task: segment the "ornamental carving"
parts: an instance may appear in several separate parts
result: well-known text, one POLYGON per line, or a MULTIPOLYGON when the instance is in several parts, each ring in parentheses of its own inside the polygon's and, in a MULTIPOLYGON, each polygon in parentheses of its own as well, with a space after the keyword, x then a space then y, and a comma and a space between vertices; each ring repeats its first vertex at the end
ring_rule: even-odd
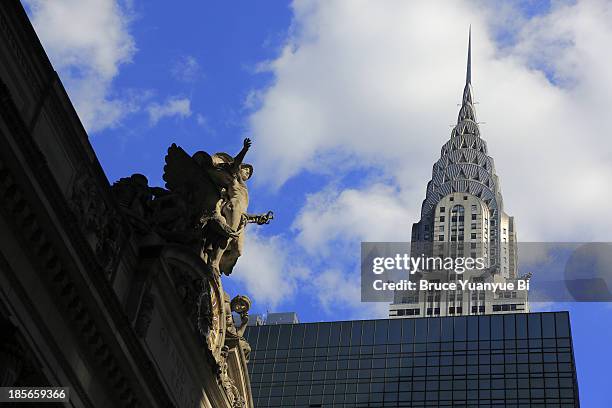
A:
POLYGON ((223 319, 223 310, 221 306, 220 298, 218 292, 214 290, 207 281, 203 281, 200 294, 198 298, 197 307, 197 329, 199 334, 217 361, 218 363, 221 356, 220 351, 223 344, 223 334, 224 326, 222 325, 223 319))
MULTIPOLYGON (((245 231, 248 224, 265 225, 273 219, 272 210, 258 215, 248 213, 249 196, 247 182, 253 173, 252 166, 243 162, 252 142, 245 138, 241 151, 234 156, 224 153, 209 154, 203 151, 190 155, 177 145, 171 144, 166 155, 163 178, 166 184, 163 188, 149 186, 147 178, 139 173, 123 178, 113 184, 112 192, 124 216, 130 222, 135 242, 142 247, 182 248, 177 252, 191 254, 198 261, 170 257, 166 265, 184 316, 213 365, 220 387, 233 408, 246 408, 249 395, 244 395, 241 373, 246 373, 246 367, 236 368, 236 358, 245 365, 251 349, 244 337, 251 300, 245 296, 236 296, 232 300, 222 287, 221 274, 230 275, 243 251, 245 231), (240 325, 236 327, 232 312, 240 315, 240 325), (228 364, 229 352, 233 361, 228 364)), ((96 218, 89 218, 99 204, 94 191, 88 184, 82 182, 79 186, 77 205, 86 225, 98 226, 96 218)), ((153 302, 144 297, 135 328, 145 332, 153 302)))
POLYGON ((155 299, 153 295, 149 293, 146 293, 143 298, 138 315, 135 325, 135 330, 137 334, 141 337, 145 337, 145 336, 150 325, 152 319, 152 315, 154 308, 154 303, 155 299))
POLYGON ((227 358, 228 358, 229 348, 226 346, 224 346, 221 352, 222 356, 222 361, 219 372, 219 376, 220 382, 225 391, 228 398, 230 402, 232 408, 246 408, 246 403, 245 399, 242 395, 234 380, 229 374, 227 358))
POLYGON ((98 262, 105 272, 106 277, 110 279, 116 265, 120 248, 118 243, 121 233, 121 221, 119 216, 104 199, 101 194, 97 182, 85 171, 79 171, 73 186, 70 204, 82 230, 95 252, 98 262))

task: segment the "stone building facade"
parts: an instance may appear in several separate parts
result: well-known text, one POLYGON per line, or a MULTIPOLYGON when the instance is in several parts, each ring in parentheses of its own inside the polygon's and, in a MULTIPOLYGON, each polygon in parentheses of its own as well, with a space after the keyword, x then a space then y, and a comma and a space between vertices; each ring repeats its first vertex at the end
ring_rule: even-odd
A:
MULTIPOLYGON (((250 300, 240 295, 231 300, 221 284, 218 267, 211 267, 199 240, 185 235, 178 225, 185 218, 169 218, 182 202, 174 180, 164 188, 149 187, 144 176, 134 175, 110 185, 88 140, 87 135, 19 0, 7 0, 0 2, 0 386, 55 386, 70 387, 70 407, 175 407, 244 408, 253 407, 246 365, 250 348, 242 336, 245 327, 235 327, 231 311, 247 316, 250 300)), ((176 146, 170 147, 168 159, 179 153, 185 163, 195 160, 176 146)), ((218 221, 214 214, 197 220, 202 230, 218 221)))

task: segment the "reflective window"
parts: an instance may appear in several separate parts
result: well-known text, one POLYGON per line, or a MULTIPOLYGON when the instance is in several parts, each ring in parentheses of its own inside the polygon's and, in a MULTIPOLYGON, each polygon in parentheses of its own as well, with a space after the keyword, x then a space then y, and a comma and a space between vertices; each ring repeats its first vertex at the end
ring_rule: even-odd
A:
POLYGON ((441 318, 441 340, 447 342, 452 341, 453 339, 453 325, 454 319, 452 318, 441 318))
POLYGON ((541 338, 541 315, 537 314, 529 314, 528 317, 528 333, 530 338, 541 338))
MULTIPOLYGON (((291 337, 291 341, 290 344, 292 349, 298 349, 298 350, 302 347, 303 343, 303 338, 305 325, 295 325, 292 329, 291 337)), ((267 326, 261 326, 262 328, 267 326)))
POLYGON ((294 407, 298 408, 331 407, 350 408, 372 406, 384 408, 403 406, 419 407, 490 406, 537 406, 573 407, 576 385, 567 313, 534 313, 528 314, 472 316, 344 322, 248 327, 246 338, 257 340, 248 366, 255 406, 259 408, 294 407))
POLYGON ((504 337, 504 315, 494 315, 490 316, 490 320, 491 340, 502 340, 504 337))
POLYGON ((328 346, 329 342, 331 323, 320 323, 319 326, 318 336, 317 343, 317 347, 324 347, 328 346))
POLYGON ((415 320, 411 319, 402 319, 402 337, 401 339, 402 343, 413 343, 414 339, 414 324, 415 320))
POLYGON ((424 318, 420 319, 416 319, 415 322, 415 342, 418 343, 425 343, 427 339, 427 324, 428 319, 424 318))
POLYGON ((400 343, 401 341, 401 320, 399 319, 394 319, 389 321, 389 325, 388 338, 389 344, 393 344, 400 343))
POLYGON ((556 336, 555 329, 555 313, 546 313, 541 315, 542 323, 542 338, 553 338, 556 336))
POLYGON ((375 344, 388 344, 388 340, 389 320, 379 320, 375 322, 375 344))
POLYGON ((507 339, 514 339, 515 337, 515 316, 511 314, 503 315, 504 319, 504 337, 507 339))
POLYGON ((479 337, 478 327, 478 323, 479 319, 477 318, 473 318, 471 319, 467 319, 467 324, 468 328, 467 333, 467 340, 473 341, 477 341, 479 337))
POLYGON ((266 350, 267 344, 268 334, 271 326, 261 326, 258 331, 259 331, 258 342, 257 344, 258 348, 266 350))
POLYGON ((454 329, 455 341, 464 341, 466 338, 466 317, 457 317, 454 322, 454 329))
POLYGON ((368 345, 373 345, 374 326, 374 322, 372 321, 365 322, 355 321, 352 326, 351 337, 351 346, 357 346, 361 344, 368 345))
POLYGON ((569 337, 569 327, 568 314, 566 313, 557 313, 555 314, 556 320, 556 335, 559 337, 569 337))
POLYGON ((478 318, 479 330, 479 340, 482 341, 489 340, 490 338, 490 330, 491 332, 490 323, 490 317, 488 316, 481 316, 478 318))
POLYGON ((357 346, 361 344, 361 327, 363 326, 363 322, 357 321, 355 321, 351 330, 351 346, 357 346))
POLYGON ((285 349, 289 348, 291 333, 292 325, 283 325, 279 327, 281 328, 280 329, 278 341, 278 349, 285 349))
POLYGON ((527 316, 522 314, 518 314, 517 316, 516 314, 516 338, 521 339, 526 339, 527 337, 527 316))
POLYGON ((330 346, 336 346, 339 344, 341 335, 341 326, 337 324, 330 324, 329 345, 330 346))
POLYGON ((341 331, 340 344, 342 346, 347 346, 350 344, 351 332, 351 322, 342 322, 340 323, 341 327, 341 331))
POLYGON ((440 319, 435 318, 437 319, 427 319, 428 321, 428 342, 439 342, 440 340, 440 319))

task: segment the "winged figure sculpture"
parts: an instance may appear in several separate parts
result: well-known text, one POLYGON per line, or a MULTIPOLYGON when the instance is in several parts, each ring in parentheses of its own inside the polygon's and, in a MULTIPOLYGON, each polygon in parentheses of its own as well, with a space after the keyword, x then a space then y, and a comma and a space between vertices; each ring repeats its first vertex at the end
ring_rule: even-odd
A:
MULTIPOLYGON (((179 196, 182 206, 175 203, 169 206, 181 214, 168 214, 169 219, 174 219, 171 225, 176 226, 176 216, 182 220, 180 228, 173 228, 183 233, 191 226, 198 230, 197 234, 201 240, 201 257, 214 271, 229 275, 242 252, 244 241, 244 231, 247 223, 267 224, 273 217, 272 211, 262 215, 247 215, 249 196, 246 182, 254 172, 251 165, 243 163, 244 158, 251 145, 251 141, 247 137, 244 141, 242 150, 234 157, 224 153, 209 154, 201 150, 191 156, 175 143, 171 145, 165 158, 164 175, 169 200, 179 196)), ((162 206, 164 197, 158 192, 156 199, 162 206)))

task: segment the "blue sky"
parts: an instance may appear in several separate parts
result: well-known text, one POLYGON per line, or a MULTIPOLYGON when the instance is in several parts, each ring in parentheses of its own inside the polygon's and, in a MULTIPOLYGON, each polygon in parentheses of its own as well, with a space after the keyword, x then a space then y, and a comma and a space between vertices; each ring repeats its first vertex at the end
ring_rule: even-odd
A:
MULTIPOLYGON (((238 152, 246 135, 255 142, 247 158, 256 168, 250 184, 252 213, 273 209, 277 217, 270 226, 250 228, 245 253, 232 277, 224 281, 230 294, 247 293, 254 301, 253 311, 297 311, 302 321, 383 317, 387 306, 359 302, 359 243, 364 240, 408 241, 411 224, 417 220, 432 166, 455 121, 464 78, 467 26, 473 24, 473 81, 482 131, 496 164, 504 194, 505 210, 516 217, 520 241, 610 241, 611 219, 590 220, 587 214, 606 214, 611 195, 606 188, 612 168, 612 142, 605 119, 612 102, 612 57, 603 52, 612 41, 612 6, 605 2, 390 2, 322 2, 240 1, 232 2, 186 1, 170 8, 164 1, 63 0, 51 2, 27 0, 25 4, 42 42, 76 106, 110 182, 136 172, 145 174, 152 185, 161 185, 164 152, 173 141, 192 153, 196 150, 238 152)), ((533 305, 543 309, 568 309, 571 313, 583 407, 611 407, 606 368, 612 366, 612 307, 608 304, 533 305)))

